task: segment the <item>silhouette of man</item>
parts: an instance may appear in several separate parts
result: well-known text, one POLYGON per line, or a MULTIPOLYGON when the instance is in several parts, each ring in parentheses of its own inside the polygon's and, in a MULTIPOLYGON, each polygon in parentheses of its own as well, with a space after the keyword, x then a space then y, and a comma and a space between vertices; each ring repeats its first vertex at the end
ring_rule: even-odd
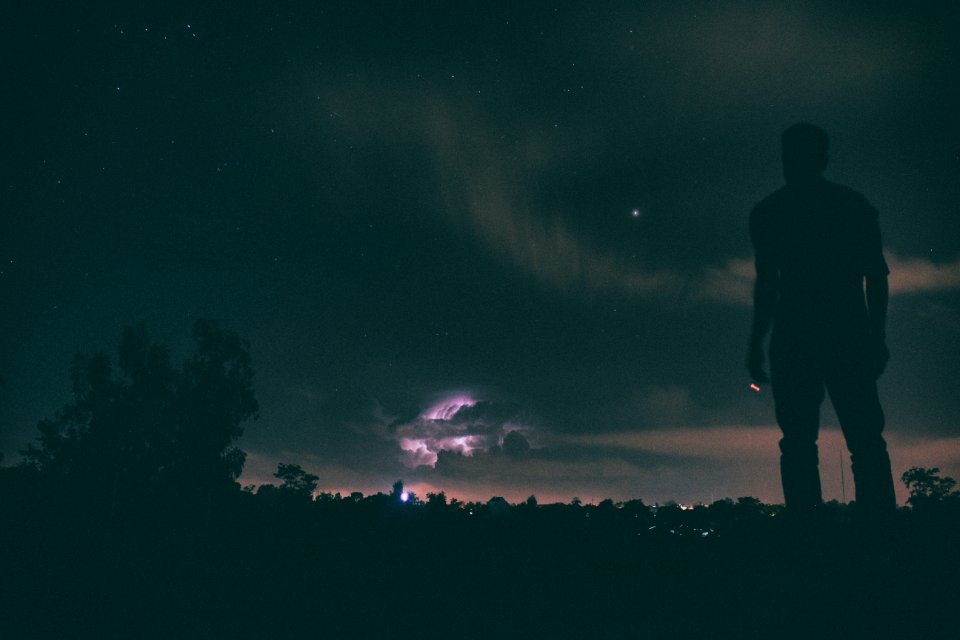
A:
POLYGON ((777 422, 781 429, 781 477, 787 511, 796 515, 810 514, 822 501, 818 464, 819 409, 827 389, 851 454, 858 512, 879 517, 894 512, 895 498, 889 458, 882 434, 885 422, 875 383, 889 359, 885 336, 889 270, 884 259, 876 211, 860 193, 822 178, 828 162, 829 137, 822 128, 798 122, 782 134, 783 172, 786 184, 756 205, 750 215, 750 232, 755 252, 756 275, 753 319, 747 364, 750 375, 757 383, 772 382, 777 422), (764 369, 764 343, 772 325, 769 379, 764 369))

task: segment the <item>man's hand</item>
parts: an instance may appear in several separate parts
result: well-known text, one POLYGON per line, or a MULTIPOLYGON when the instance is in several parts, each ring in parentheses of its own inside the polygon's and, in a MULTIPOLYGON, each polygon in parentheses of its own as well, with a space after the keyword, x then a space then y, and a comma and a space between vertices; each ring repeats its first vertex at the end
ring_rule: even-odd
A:
POLYGON ((768 383, 770 379, 764 368, 765 364, 765 360, 762 343, 758 343, 752 341, 748 350, 747 363, 747 368, 752 379, 757 383, 768 383))

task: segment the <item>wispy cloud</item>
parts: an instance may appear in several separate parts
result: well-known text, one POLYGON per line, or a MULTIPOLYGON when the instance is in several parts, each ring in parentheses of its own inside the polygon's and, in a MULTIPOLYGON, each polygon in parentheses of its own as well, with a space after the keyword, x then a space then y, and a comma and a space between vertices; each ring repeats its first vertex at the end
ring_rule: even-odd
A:
POLYGON ((948 262, 937 263, 925 258, 901 256, 888 252, 886 257, 891 273, 889 279, 891 294, 911 294, 955 290, 960 288, 960 257, 948 262))
MULTIPOLYGON (((889 251, 885 254, 890 271, 889 282, 891 295, 904 295, 941 292, 960 289, 960 258, 947 262, 937 262, 921 257, 905 257, 889 251)), ((720 267, 710 267, 705 270, 698 285, 694 288, 698 298, 734 305, 750 305, 752 301, 752 289, 755 275, 752 258, 732 258, 720 267)))
MULTIPOLYGON (((570 148, 560 148, 535 130, 513 130, 494 123, 435 89, 405 96, 400 90, 388 106, 379 99, 380 88, 356 82, 347 87, 327 88, 324 100, 340 117, 323 119, 324 140, 354 139, 368 145, 379 138, 390 149, 410 149, 424 154, 436 177, 435 183, 447 222, 473 239, 501 264, 526 274, 545 287, 570 295, 603 294, 677 302, 710 302, 744 307, 751 303, 754 274, 751 256, 730 257, 726 262, 679 269, 648 263, 641 258, 601 245, 570 228, 556 212, 546 210, 535 185, 556 175, 557 167, 570 160, 570 148)), ((960 259, 938 263, 923 257, 903 256, 891 252, 886 255, 891 269, 890 283, 893 296, 960 289, 960 259)), ((858 50, 847 52, 853 67, 865 62, 858 50)), ((766 46, 782 52, 777 42, 764 40, 766 46)), ((583 144, 597 146, 601 141, 588 139, 583 144)), ((814 25, 795 25, 799 33, 814 25)), ((767 39, 764 31, 754 35, 767 39)))
POLYGON ((755 274, 753 260, 749 258, 732 258, 720 267, 707 267, 703 273, 698 284, 694 289, 696 298, 710 301, 738 305, 752 305, 752 293, 755 274))
POLYGON ((455 223, 462 225, 497 259, 530 275, 545 286, 567 293, 611 292, 632 295, 675 295, 685 281, 679 273, 640 264, 635 259, 596 247, 544 211, 535 210, 530 189, 548 168, 551 151, 548 144, 535 137, 525 138, 520 144, 507 148, 496 145, 497 136, 479 120, 456 118, 442 106, 436 105, 426 120, 427 138, 433 141, 439 182, 442 186, 448 212, 455 223))

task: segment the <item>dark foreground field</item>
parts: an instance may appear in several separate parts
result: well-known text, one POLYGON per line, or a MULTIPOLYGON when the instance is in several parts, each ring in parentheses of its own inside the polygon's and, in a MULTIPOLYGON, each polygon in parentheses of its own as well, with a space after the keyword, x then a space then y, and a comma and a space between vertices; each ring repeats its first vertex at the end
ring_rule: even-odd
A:
POLYGON ((477 509, 398 505, 387 500, 322 504, 263 504, 248 495, 202 510, 140 505, 136 509, 81 508, 64 497, 61 504, 39 505, 9 500, 3 505, 1 638, 744 638, 898 638, 951 637, 960 624, 957 571, 960 564, 956 517, 946 512, 904 513, 883 528, 862 526, 835 510, 818 525, 799 529, 759 508, 692 512, 635 510, 561 505, 477 509))

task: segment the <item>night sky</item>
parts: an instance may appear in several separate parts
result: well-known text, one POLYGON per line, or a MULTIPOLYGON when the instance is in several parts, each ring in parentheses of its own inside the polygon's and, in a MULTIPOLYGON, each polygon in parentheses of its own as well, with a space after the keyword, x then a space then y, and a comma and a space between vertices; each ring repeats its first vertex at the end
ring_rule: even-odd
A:
MULTIPOLYGON (((329 491, 386 491, 398 477, 420 495, 440 489, 464 499, 626 499, 700 501, 748 495, 780 503, 776 428, 769 389, 751 392, 745 366, 753 269, 746 219, 753 204, 781 185, 779 134, 797 120, 815 122, 833 135, 828 178, 862 191, 878 210, 891 273, 889 340, 893 358, 881 384, 895 477, 911 465, 934 466, 960 477, 960 394, 956 394, 960 331, 960 12, 955 3, 919 10, 906 3, 780 3, 776 2, 496 3, 353 2, 148 4, 99 2, 4 9, 2 46, 6 72, 0 198, 0 446, 8 465, 36 434, 36 423, 70 399, 69 364, 75 351, 115 351, 122 328, 144 320, 153 338, 186 355, 193 321, 210 317, 250 341, 261 411, 239 444, 249 453, 243 484, 267 482, 278 461, 300 463, 329 491)), ((841 439, 827 402, 821 446, 825 498, 841 498, 841 439)), ((844 461, 845 498, 854 498, 848 461, 844 461)))

